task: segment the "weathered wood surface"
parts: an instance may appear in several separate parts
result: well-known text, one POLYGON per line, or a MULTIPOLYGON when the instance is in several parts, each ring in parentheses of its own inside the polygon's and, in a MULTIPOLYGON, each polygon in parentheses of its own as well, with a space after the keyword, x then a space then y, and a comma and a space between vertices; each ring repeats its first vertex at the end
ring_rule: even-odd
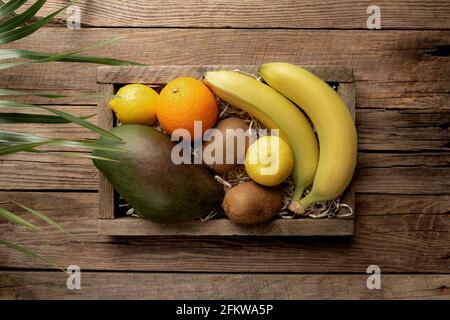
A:
POLYGON ((142 273, 82 272, 81 290, 67 290, 66 285, 67 275, 61 272, 40 272, 2 271, 0 275, 0 299, 96 299, 100 298, 105 299, 210 299, 310 299, 435 299, 446 300, 450 299, 450 275, 382 275, 382 288, 378 290, 369 290, 366 285, 367 275, 325 275, 321 274, 295 275, 263 274, 258 275, 246 274, 197 274, 175 273, 142 273))
MULTIPOLYGON (((270 61, 284 61, 307 65, 337 65, 354 67, 355 80, 367 82, 375 85, 379 82, 399 82, 408 90, 414 90, 415 82, 445 81, 442 89, 449 93, 450 62, 447 57, 434 54, 441 47, 450 45, 450 31, 395 31, 341 30, 337 31, 323 30, 286 30, 270 29, 258 30, 236 29, 150 29, 102 28, 74 30, 51 27, 42 30, 26 39, 4 47, 46 51, 64 51, 85 46, 115 36, 122 36, 123 40, 106 48, 99 48, 88 52, 97 55, 112 55, 116 58, 127 59, 149 64, 170 65, 258 64, 270 61), (53 41, 50 46, 47 41, 50 37, 53 41)), ((3 71, 0 80, 0 86, 5 87, 35 90, 38 82, 40 90, 74 91, 73 90, 94 92, 96 88, 95 65, 54 63, 56 64, 35 64, 3 71)), ((390 88, 386 85, 379 90, 385 90, 390 88)), ((433 88, 440 84, 427 84, 433 88)))
MULTIPOLYGON (((97 172, 89 161, 52 154, 36 157, 26 154, 0 158, 0 202, 11 199, 36 207, 71 230, 73 236, 67 237, 48 227, 41 233, 34 233, 2 221, 0 227, 2 237, 25 245, 63 265, 77 264, 87 271, 86 289, 76 292, 65 290, 65 274, 30 271, 50 267, 6 248, 0 248, 0 269, 11 268, 28 270, 0 275, 1 282, 10 284, 0 288, 0 296, 5 298, 62 297, 114 298, 169 297, 174 289, 182 297, 202 298, 214 292, 217 297, 272 298, 272 290, 287 298, 333 297, 337 294, 349 298, 407 298, 448 297, 450 186, 449 159, 450 61, 448 53, 450 34, 448 1, 381 1, 382 30, 373 31, 365 30, 367 3, 347 0, 336 2, 282 0, 276 3, 264 1, 189 1, 185 2, 111 1, 107 4, 95 1, 80 1, 83 24, 98 26, 79 30, 54 27, 44 28, 29 38, 3 47, 63 52, 115 36, 125 36, 119 44, 93 50, 88 53, 133 60, 152 65, 257 64, 270 61, 286 61, 306 65, 336 65, 354 67, 359 141, 358 169, 356 179, 356 235, 351 239, 318 239, 228 238, 211 237, 207 240, 189 237, 145 239, 113 238, 96 235, 95 225, 98 207, 97 172), (434 273, 427 275, 386 275, 386 290, 366 292, 364 271, 371 264, 378 264, 385 273, 434 273), (305 273, 309 275, 256 275, 247 272, 305 273), (229 272, 234 274, 175 274, 170 272, 229 272), (321 273, 357 273, 361 275, 334 275, 321 273), (227 283, 241 283, 237 290, 227 283), (296 281, 305 281, 305 286, 295 286, 296 281), (152 28, 125 28, 130 26, 152 28)), ((55 91, 68 94, 92 92, 96 90, 96 65, 33 64, 1 72, 0 87, 37 91, 55 91)), ((24 96, 25 101, 53 105, 84 115, 97 109, 93 98, 48 99, 24 96)), ((75 138, 96 136, 73 126, 53 126, 19 125, 18 131, 75 138)), ((49 0, 41 14, 50 13, 62 0, 49 0)), ((13 127, 0 125, 1 129, 13 127)))
MULTIPOLYGON (((153 237, 149 239, 120 237, 114 238, 97 235, 98 202, 96 193, 76 193, 2 192, 0 196, 0 202, 10 199, 32 206, 59 222, 71 232, 71 236, 67 236, 45 225, 42 232, 33 232, 4 221, 0 222, 0 233, 9 239, 35 250, 61 265, 78 264, 83 270, 103 270, 202 272, 269 272, 364 273, 368 265, 377 264, 387 273, 450 273, 449 259, 450 223, 448 216, 450 197, 424 196, 405 196, 401 197, 364 194, 357 196, 356 208, 360 214, 356 217, 355 234, 352 238, 326 238, 226 237, 153 237)), ((1 247, 0 252, 0 268, 50 268, 46 264, 19 253, 1 247)), ((20 213, 24 212, 9 204, 5 207, 20 213)), ((43 225, 32 218, 35 223, 43 225)))
MULTIPOLYGON (((157 1, 109 0, 106 6, 104 1, 98 0, 82 0, 75 3, 80 6, 83 24, 91 26, 136 27, 193 27, 216 28, 222 27, 241 28, 258 28, 347 29, 367 29, 366 21, 369 16, 367 8, 372 2, 347 0, 336 2, 313 0, 281 0, 275 1, 253 0, 249 1, 235 0, 228 1, 214 0, 205 1, 199 0, 186 0, 181 2, 176 0, 157 1)), ((450 11, 447 0, 428 0, 424 1, 404 0, 391 1, 387 0, 379 0, 375 3, 381 8, 383 29, 450 29, 450 11)), ((39 14, 43 16, 50 13, 66 4, 64 0, 50 0, 39 14)), ((64 18, 64 14, 59 17, 64 18)))

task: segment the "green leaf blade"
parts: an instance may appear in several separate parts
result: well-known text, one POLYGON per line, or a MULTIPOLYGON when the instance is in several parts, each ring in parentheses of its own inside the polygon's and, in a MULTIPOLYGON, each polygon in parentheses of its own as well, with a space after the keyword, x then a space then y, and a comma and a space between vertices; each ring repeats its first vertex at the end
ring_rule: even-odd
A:
POLYGON ((64 272, 66 272, 66 270, 60 266, 59 266, 45 258, 26 248, 11 242, 4 240, 0 239, 0 244, 17 251, 27 255, 38 259, 46 263, 59 269, 64 272))
POLYGON ((38 0, 24 12, 18 15, 17 15, 10 19, 1 23, 0 24, 0 33, 2 33, 13 29, 23 24, 33 18, 34 16, 46 2, 46 0, 38 0))
POLYGON ((14 13, 14 11, 24 4, 27 1, 25 0, 12 0, 14 1, 10 1, 0 7, 0 20, 14 13))
POLYGON ((48 23, 57 15, 68 7, 68 5, 56 11, 42 19, 30 25, 0 33, 0 44, 3 44, 15 41, 23 38, 35 32, 48 23))
POLYGON ((24 143, 16 144, 12 145, 8 145, 5 147, 1 147, 0 150, 0 156, 3 156, 19 152, 25 151, 29 151, 34 148, 42 146, 51 143, 47 141, 42 141, 44 142, 24 143))
POLYGON ((101 135, 107 136, 115 140, 122 142, 122 139, 116 135, 87 121, 70 114, 53 108, 37 105, 28 104, 20 102, 5 100, 0 100, 0 108, 6 108, 6 107, 10 108, 14 107, 25 108, 37 108, 43 109, 63 118, 69 121, 77 124, 88 129, 101 135))
POLYGON ((13 213, 3 208, 0 208, 0 218, 2 218, 18 224, 26 227, 33 230, 40 230, 40 228, 24 219, 13 213))
POLYGON ((36 210, 22 204, 13 201, 13 203, 37 217, 42 220, 51 225, 62 232, 68 235, 69 234, 70 234, 67 230, 57 223, 40 212, 36 210))

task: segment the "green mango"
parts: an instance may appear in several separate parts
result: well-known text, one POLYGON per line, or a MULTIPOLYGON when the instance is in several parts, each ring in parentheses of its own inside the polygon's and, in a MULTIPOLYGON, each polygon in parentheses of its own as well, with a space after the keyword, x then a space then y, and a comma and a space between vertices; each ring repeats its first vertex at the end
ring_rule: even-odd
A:
POLYGON ((117 162, 98 160, 94 160, 94 164, 105 176, 123 198, 143 217, 161 223, 175 223, 198 219, 220 206, 224 196, 223 186, 217 182, 204 166, 199 164, 174 164, 171 159, 171 152, 174 145, 167 136, 153 128, 142 125, 123 125, 109 130, 124 141, 120 142, 104 135, 99 139, 99 143, 105 146, 122 148, 126 151, 114 151, 96 150, 92 155, 117 160, 117 162))

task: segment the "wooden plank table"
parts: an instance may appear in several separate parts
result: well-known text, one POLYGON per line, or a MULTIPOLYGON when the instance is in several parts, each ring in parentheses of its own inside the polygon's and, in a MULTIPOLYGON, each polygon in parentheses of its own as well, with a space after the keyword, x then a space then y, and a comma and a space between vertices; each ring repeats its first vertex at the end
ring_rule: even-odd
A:
MULTIPOLYGON (((159 65, 258 64, 271 61, 286 61, 304 65, 340 65, 354 68, 359 146, 358 165, 355 182, 357 215, 354 238, 182 237, 133 238, 100 236, 96 233, 98 175, 90 161, 53 154, 38 155, 18 154, 0 158, 0 202, 12 199, 41 210, 70 230, 71 236, 62 235, 48 226, 41 232, 33 232, 0 220, 1 237, 28 247, 63 266, 80 265, 83 277, 81 290, 66 290, 66 275, 37 260, 5 248, 0 248, 0 298, 16 299, 37 298, 244 298, 288 299, 309 298, 399 298, 450 298, 450 130, 450 8, 447 1, 377 1, 382 13, 381 30, 366 30, 368 3, 351 0, 330 3, 325 1, 197 1, 102 1, 78 1, 81 8, 83 29, 70 31, 58 20, 27 39, 3 47, 60 52, 80 47, 115 36, 124 36, 122 41, 107 48, 97 48, 89 53, 159 65), (367 266, 377 264, 382 271, 382 290, 370 290, 366 288, 367 266)), ((96 90, 95 65, 53 63, 28 65, 21 68, 1 71, 0 88, 69 93, 92 92, 96 90)), ((51 137, 96 138, 93 134, 73 125, 0 125, 0 129, 12 129, 51 137)), ((24 101, 48 105, 80 115, 96 112, 95 100, 89 98, 52 100, 25 96, 24 101)), ((63 4, 63 0, 49 0, 39 15, 45 15, 63 4)))

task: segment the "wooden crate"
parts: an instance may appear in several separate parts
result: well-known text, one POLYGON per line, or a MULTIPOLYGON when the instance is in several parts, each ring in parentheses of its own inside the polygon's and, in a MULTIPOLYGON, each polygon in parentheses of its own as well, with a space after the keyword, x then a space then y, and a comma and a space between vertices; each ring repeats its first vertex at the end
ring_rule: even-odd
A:
MULTIPOLYGON (((175 235, 198 236, 315 236, 351 236, 354 232, 354 215, 346 218, 320 219, 305 218, 291 219, 275 219, 267 223, 249 226, 241 226, 233 224, 226 217, 214 219, 204 223, 197 221, 175 224, 161 224, 135 217, 119 216, 118 211, 118 197, 112 186, 100 172, 99 176, 99 211, 98 232, 103 235, 122 236, 166 236, 175 235)), ((201 79, 204 73, 209 70, 236 69, 257 75, 258 66, 155 66, 137 67, 131 66, 129 67, 99 67, 97 71, 97 85, 99 93, 113 94, 118 86, 131 83, 155 84, 162 85, 179 76, 188 76, 201 79)), ((313 66, 303 66, 324 80, 337 86, 337 91, 343 98, 355 118, 355 89, 352 69, 347 67, 313 66)), ((108 104, 108 99, 102 99, 98 105, 98 111, 99 125, 106 129, 113 128, 115 121, 114 115, 108 104)), ((343 201, 354 208, 355 196, 352 183, 344 194, 343 201)))

